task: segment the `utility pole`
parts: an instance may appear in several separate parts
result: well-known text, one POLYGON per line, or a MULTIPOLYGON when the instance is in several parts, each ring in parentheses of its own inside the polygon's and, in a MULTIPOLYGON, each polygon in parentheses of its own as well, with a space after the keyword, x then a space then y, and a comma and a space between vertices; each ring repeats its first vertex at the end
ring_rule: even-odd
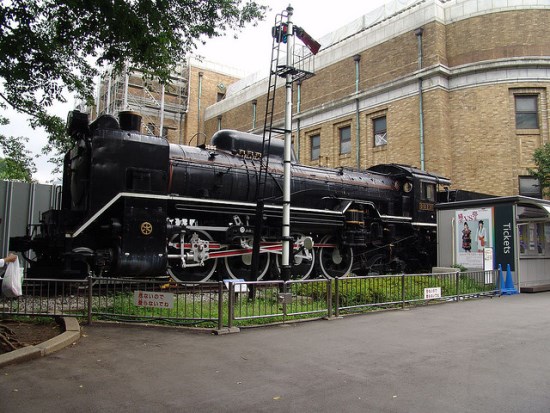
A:
POLYGON ((293 246, 293 240, 290 235, 291 195, 292 169, 291 171, 292 153, 292 91, 293 83, 313 76, 312 72, 297 68, 294 54, 295 36, 299 38, 314 55, 320 50, 320 44, 313 39, 302 29, 292 23, 293 9, 289 4, 286 10, 277 16, 272 31, 273 42, 269 82, 267 98, 262 147, 256 193, 256 199, 257 205, 252 258, 251 277, 255 279, 258 273, 260 248, 262 232, 265 200, 265 189, 269 168, 269 151, 273 132, 284 133, 283 185, 282 246, 281 269, 281 277, 284 281, 291 277, 291 254, 293 246), (284 129, 273 128, 273 120, 277 77, 285 78, 285 106, 284 129), (281 43, 286 44, 286 64, 279 64, 279 53, 281 43))
POLYGON ((285 77, 286 99, 285 105, 284 140, 283 199, 282 243, 282 251, 281 274, 282 279, 286 280, 290 279, 291 270, 290 259, 292 238, 290 236, 290 217, 291 195, 291 165, 292 143, 292 89, 293 77, 292 73, 294 68, 294 29, 292 21, 293 9, 289 4, 287 10, 287 48, 286 65, 289 70, 285 77))

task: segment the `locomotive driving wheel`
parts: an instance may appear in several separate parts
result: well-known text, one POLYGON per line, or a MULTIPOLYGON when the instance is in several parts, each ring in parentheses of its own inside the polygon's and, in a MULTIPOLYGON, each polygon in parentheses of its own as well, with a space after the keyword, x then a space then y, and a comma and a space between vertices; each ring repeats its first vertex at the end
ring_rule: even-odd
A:
MULTIPOLYGON (((181 259, 172 261, 168 269, 169 275, 175 280, 179 282, 185 281, 204 282, 208 281, 216 271, 218 258, 214 259, 209 259, 204 262, 204 265, 189 266, 183 267, 181 259)), ((207 232, 200 230, 193 230, 199 237, 205 240, 213 241, 212 236, 207 232)), ((180 250, 169 244, 169 250, 179 253, 180 250)))
POLYGON ((338 243, 336 238, 331 235, 326 235, 320 242, 318 257, 319 268, 323 276, 327 278, 343 277, 348 276, 353 265, 353 251, 351 247, 342 245, 338 243))
MULTIPOLYGON (((292 254, 293 260, 291 271, 291 278, 297 280, 304 280, 310 277, 315 266, 315 262, 316 254, 313 248, 304 245, 308 243, 312 244, 311 239, 302 234, 294 234, 293 237, 295 246, 299 246, 297 250, 295 249, 292 254)), ((277 277, 280 278, 281 274, 282 255, 277 253, 274 263, 274 267, 277 277)))
MULTIPOLYGON (((252 268, 252 253, 248 253, 227 257, 224 259, 225 271, 228 276, 234 279, 238 279, 251 280, 252 268)), ((256 280, 262 280, 268 271, 270 260, 270 253, 261 253, 259 256, 258 275, 256 280)))

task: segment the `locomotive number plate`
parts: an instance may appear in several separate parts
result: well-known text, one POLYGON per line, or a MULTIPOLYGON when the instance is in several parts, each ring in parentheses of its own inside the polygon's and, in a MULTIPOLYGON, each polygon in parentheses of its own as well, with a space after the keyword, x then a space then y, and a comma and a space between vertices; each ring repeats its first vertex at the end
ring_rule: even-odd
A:
POLYGON ((434 211, 434 204, 430 203, 419 202, 419 210, 422 211, 434 211))
POLYGON ((238 149, 240 150, 238 152, 239 156, 240 156, 246 159, 257 160, 261 159, 261 153, 249 150, 238 149))

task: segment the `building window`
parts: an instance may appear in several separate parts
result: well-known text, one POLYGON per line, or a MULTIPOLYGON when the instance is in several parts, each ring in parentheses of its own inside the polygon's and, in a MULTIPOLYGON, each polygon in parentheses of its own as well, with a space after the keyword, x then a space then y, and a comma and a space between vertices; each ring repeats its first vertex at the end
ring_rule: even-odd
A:
POLYGON ((170 136, 175 133, 175 128, 167 127, 163 127, 162 137, 168 139, 169 139, 170 136))
POLYGON ((386 116, 373 119, 374 146, 376 147, 386 145, 387 143, 387 127, 386 116))
POLYGON ((155 135, 155 130, 156 128, 154 123, 147 123, 146 128, 146 134, 149 135, 155 135))
POLYGON ((538 95, 515 95, 515 103, 516 129, 539 129, 538 116, 538 95))
POLYGON ((340 154, 347 154, 351 152, 351 127, 349 126, 345 126, 347 127, 339 128, 340 150, 340 154))
POLYGON ((435 202, 436 194, 435 188, 435 184, 431 183, 422 182, 421 187, 421 199, 424 200, 435 202))
POLYGON ((222 129, 222 117, 220 114, 217 118, 217 129, 218 131, 222 129))
POLYGON ((317 134, 310 137, 310 157, 312 161, 315 160, 319 160, 320 156, 320 135, 317 134))
POLYGON ((519 176, 519 195, 525 196, 529 197, 542 199, 542 194, 541 187, 539 183, 538 179, 532 176, 519 176))

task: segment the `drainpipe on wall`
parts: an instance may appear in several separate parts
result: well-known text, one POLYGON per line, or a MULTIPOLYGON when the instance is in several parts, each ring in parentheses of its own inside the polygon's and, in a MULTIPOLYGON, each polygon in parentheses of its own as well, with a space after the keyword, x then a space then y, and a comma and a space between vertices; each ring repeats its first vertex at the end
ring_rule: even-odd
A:
MULTIPOLYGON (((296 144, 295 153, 297 161, 299 162, 300 158, 300 145, 301 125, 299 117, 297 120, 297 128, 295 142, 296 144)), ((302 81, 298 79, 297 86, 297 108, 296 113, 300 115, 301 109, 301 89, 302 81)))
POLYGON ((360 149, 360 121, 359 100, 358 95, 359 91, 360 71, 360 65, 361 55, 358 54, 353 56, 355 63, 355 83, 356 105, 356 160, 357 168, 359 171, 361 166, 360 149))
MULTIPOLYGON (((423 81, 421 76, 418 80, 419 88, 419 113, 420 135, 420 169, 424 171, 425 169, 425 159, 424 136, 424 125, 423 102, 423 81)), ((422 70, 423 66, 422 42, 423 28, 418 28, 414 32, 417 37, 418 61, 418 70, 422 70)))
POLYGON ((201 104, 202 90, 203 72, 199 72, 198 87, 198 95, 197 106, 198 104, 197 110, 198 108, 197 115, 197 147, 199 144, 200 135, 201 131, 201 104))
POLYGON ((252 112, 253 110, 252 117, 252 130, 255 130, 256 126, 257 118, 257 101, 255 98, 252 102, 252 112))

